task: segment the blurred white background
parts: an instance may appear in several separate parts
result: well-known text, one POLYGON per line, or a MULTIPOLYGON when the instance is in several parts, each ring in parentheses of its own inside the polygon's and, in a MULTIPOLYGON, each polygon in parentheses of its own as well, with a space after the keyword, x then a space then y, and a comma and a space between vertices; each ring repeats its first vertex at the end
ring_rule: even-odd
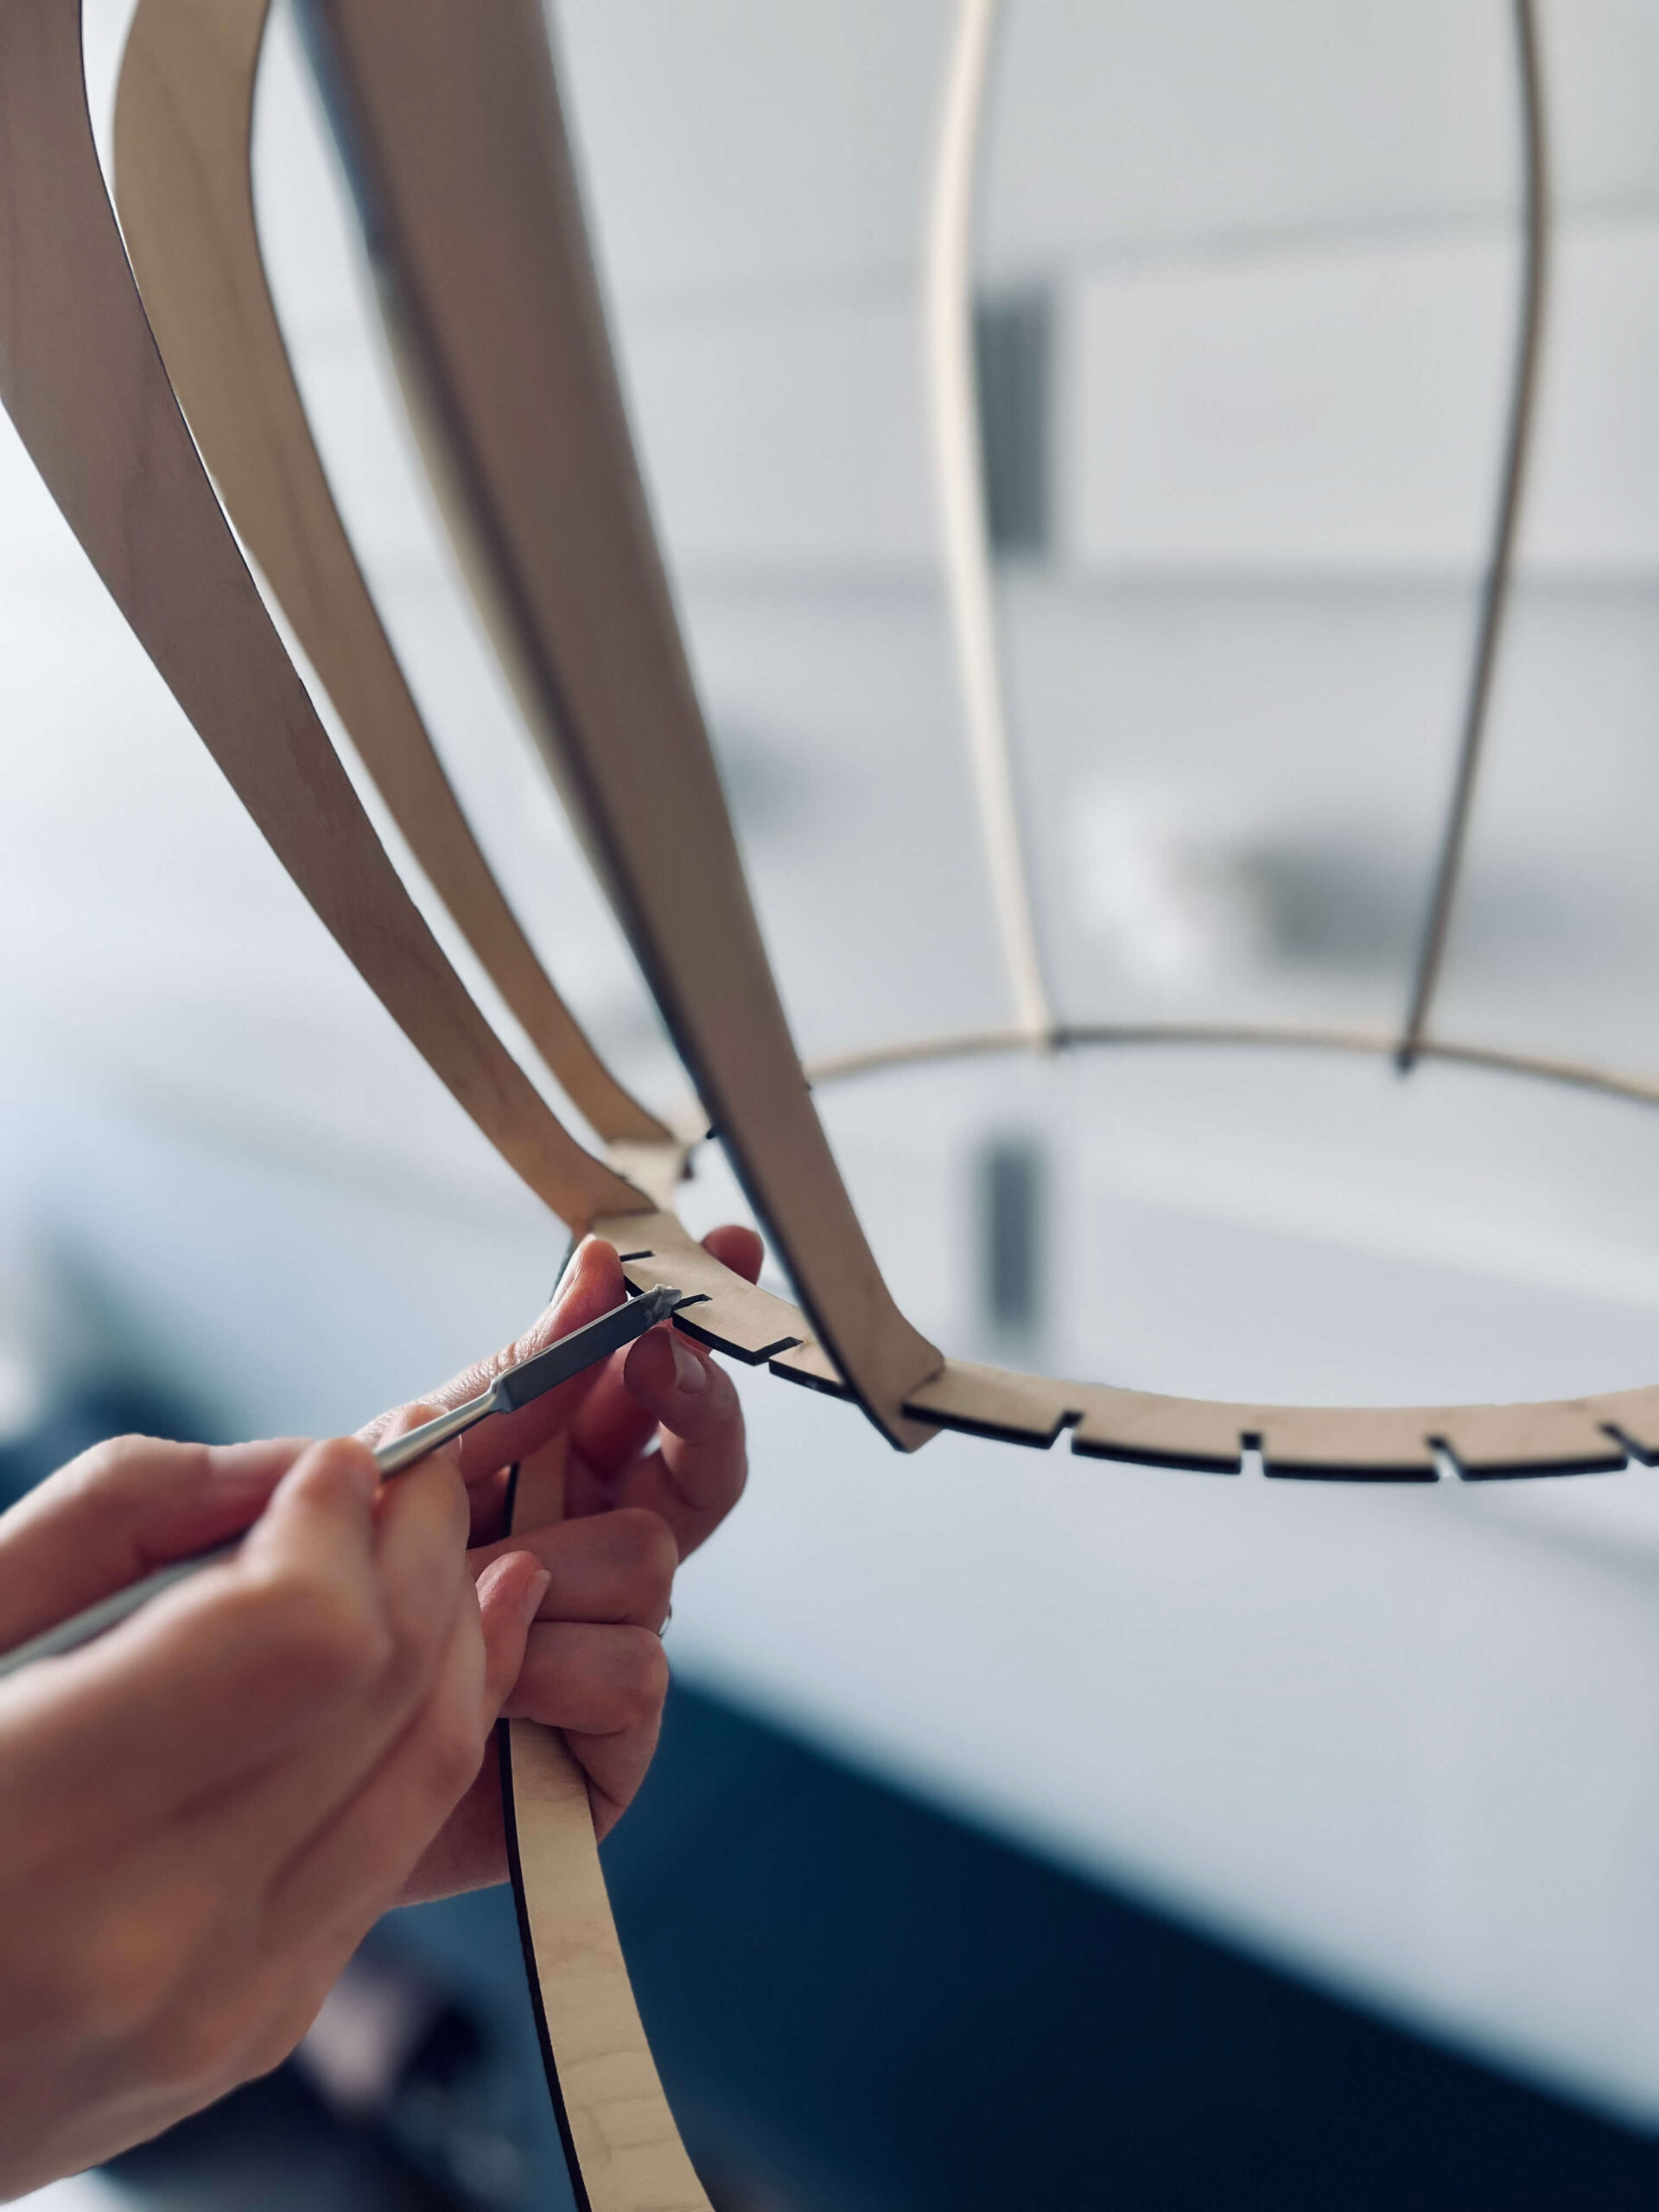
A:
MULTIPOLYGON (((985 305, 1024 328, 1039 478, 998 581, 1020 779, 1045 949, 1065 1019, 1399 1020, 1452 762, 1505 409, 1518 280, 1519 133, 1510 12, 1501 0, 1011 1, 995 57, 979 228, 985 305)), ((1210 1478, 939 1440, 900 1462, 850 1412, 760 1377, 747 1384, 756 1446, 750 1497, 676 1599, 677 1666, 956 1808, 1630 2119, 1659 2114, 1659 1475, 1384 1491, 1210 1478)), ((508 1336, 543 1300, 563 1241, 418 1063, 283 878, 111 606, 0 420, 0 692, 4 717, 0 1410, 12 1427, 100 1362, 140 1363, 242 1431, 349 1427, 508 1336)), ((941 590, 919 328, 919 246, 950 10, 850 0, 563 0, 555 18, 638 437, 766 933, 805 1053, 1006 1020, 941 590)), ((823 1094, 832 1135, 900 1300, 950 1348, 1159 1389, 1323 1401, 1539 1396, 1659 1379, 1659 1116, 1465 1071, 1186 1050, 885 1076, 823 1094), (1041 1283, 1018 1329, 988 1308, 978 1244, 987 1145, 1027 1147, 1046 1196, 1041 1283)), ((1436 1023, 1446 1033, 1659 1072, 1659 12, 1638 0, 1544 0, 1545 81, 1559 220, 1535 459, 1468 870, 1436 1023)), ((398 411, 340 179, 284 2, 278 0, 259 104, 256 183, 272 281, 336 491, 436 740, 506 887, 602 1050, 658 1103, 683 1087, 646 998, 551 798, 460 586, 398 411)), ((87 0, 89 89, 105 134, 127 0, 87 0)), ((699 1229, 740 1205, 713 1159, 686 1196, 699 1229)), ((514 1039, 453 930, 443 941, 514 1039)))

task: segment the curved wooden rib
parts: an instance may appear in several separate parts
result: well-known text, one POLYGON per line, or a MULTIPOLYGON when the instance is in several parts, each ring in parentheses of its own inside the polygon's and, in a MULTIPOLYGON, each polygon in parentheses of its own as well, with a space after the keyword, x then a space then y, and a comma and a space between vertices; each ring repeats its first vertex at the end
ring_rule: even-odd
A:
MULTIPOLYGON (((1243 1451, 1258 1446, 1270 1476, 1427 1482, 1436 1478, 1435 1446, 1445 1448, 1467 1478, 1615 1470, 1630 1455, 1659 1460, 1659 1387, 1529 1404, 1432 1408, 1300 1408, 1191 1400, 1096 1384, 1053 1381, 951 1360, 907 1397, 906 1408, 920 1420, 995 1440, 1047 1448, 1068 1428, 1074 1452, 1224 1473, 1238 1472, 1243 1451)), ((671 1211, 594 1222, 594 1232, 613 1243, 636 1289, 669 1281, 704 1300, 677 1317, 676 1325, 714 1348, 789 1380, 842 1397, 849 1394, 794 1305, 750 1286, 696 1243, 671 1211)))
POLYGON ((256 230, 250 162, 255 81, 269 0, 140 0, 123 60, 115 116, 116 202, 148 315, 184 413, 238 531, 264 572, 411 851, 533 1045, 572 1102, 606 1141, 664 1142, 669 1133, 615 1081, 552 986, 490 871, 446 777, 380 621, 332 499, 269 295, 256 230))
POLYGON ((1055 1024, 1034 917, 1008 741, 1006 696, 997 633, 993 564, 982 456, 981 397, 974 336, 973 215, 987 79, 998 17, 998 0, 958 0, 941 112, 928 226, 925 294, 929 397, 943 538, 944 568, 975 794, 1006 976, 1021 1032, 1032 1041, 1044 1041, 1055 1024))
POLYGON ((311 0, 308 14, 383 276, 383 292, 470 537, 473 573, 483 578, 523 695, 540 703, 536 732, 606 873, 613 899, 686 1065, 821 1336, 860 1402, 893 1442, 909 1449, 931 1433, 903 1404, 943 1360, 898 1311, 871 1253, 810 1099, 755 920, 638 477, 569 160, 539 0, 493 0, 489 8, 458 9, 445 0, 311 0))
POLYGON ((1524 247, 1521 302, 1504 452, 1454 777, 1397 1056, 1400 1071, 1407 1074, 1424 1054, 1426 1028, 1449 940, 1492 699, 1500 641, 1512 587, 1522 501, 1536 412, 1551 235, 1549 165, 1541 45, 1535 0, 1511 0, 1522 124, 1524 247))
MULTIPOLYGON (((903 1067, 1030 1051, 1038 1040, 1045 1050, 1065 1052, 1084 1047, 1136 1047, 1152 1046, 1233 1046, 1335 1052, 1396 1059, 1397 1035, 1325 1025, 1149 1022, 1107 1024, 1061 1024, 1039 1041, 1020 1030, 996 1029, 928 1034, 834 1055, 807 1064, 807 1074, 814 1087, 903 1067)), ((1424 1039, 1416 1048, 1418 1057, 1488 1071, 1512 1074, 1643 1105, 1659 1105, 1659 1082, 1586 1062, 1553 1058, 1444 1038, 1424 1039)))
MULTIPOLYGON (((547 2075, 573 2181, 587 2212, 711 2212, 678 2135, 641 2024, 611 1914, 584 1777, 556 1732, 522 1719, 501 1726, 503 1800, 526 1968, 547 2075)), ((515 1474, 508 1531, 545 1525, 563 1516, 563 1439, 515 1474)))
POLYGON ((569 1138, 484 1020, 406 893, 357 799, 260 601, 191 443, 150 335, 104 187, 86 110, 78 0, 5 0, 0 25, 0 397, 64 514, 125 617, 284 866, 384 1005, 487 1136, 542 1198, 572 1225, 647 1201, 569 1138))

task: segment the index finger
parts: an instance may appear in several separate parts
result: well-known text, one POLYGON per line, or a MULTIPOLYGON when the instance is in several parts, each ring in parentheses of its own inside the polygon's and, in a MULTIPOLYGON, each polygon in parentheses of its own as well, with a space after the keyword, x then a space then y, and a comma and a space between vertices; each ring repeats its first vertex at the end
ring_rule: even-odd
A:
MULTIPOLYGON (((589 1237, 578 1248, 550 1305, 521 1338, 468 1368, 437 1389, 423 1393, 418 1403, 436 1412, 448 1411, 486 1392, 503 1372, 547 1349, 554 1342, 623 1303, 628 1294, 616 1252, 607 1243, 589 1237)), ((471 1488, 529 1455, 568 1427, 579 1407, 605 1370, 601 1362, 512 1414, 493 1415, 461 1437, 460 1447, 462 1478, 471 1488)), ((358 1433, 372 1446, 409 1413, 407 1406, 385 1413, 358 1433)))
POLYGON ((567 1510, 572 1518, 623 1506, 645 1507, 668 1522, 682 1560, 705 1541, 736 1503, 745 1485, 748 1466, 741 1402, 732 1379, 703 1348, 677 1331, 654 1330, 634 1344, 626 1356, 625 1381, 631 1395, 660 1426, 659 1448, 641 1450, 618 1472, 608 1473, 582 1457, 574 1459, 568 1480, 567 1510))

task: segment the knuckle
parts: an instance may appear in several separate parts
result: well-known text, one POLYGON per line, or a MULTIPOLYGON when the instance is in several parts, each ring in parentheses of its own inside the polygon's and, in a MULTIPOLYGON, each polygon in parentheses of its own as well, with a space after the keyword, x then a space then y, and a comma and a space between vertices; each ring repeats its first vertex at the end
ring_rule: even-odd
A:
POLYGON ((662 1713, 669 1686, 669 1663, 660 1638, 646 1630, 629 1630, 619 1668, 617 1690, 624 1726, 656 1720, 662 1713))
POLYGON ((127 1433, 103 1440, 79 1454, 64 1471, 76 1475, 80 1488, 103 1488, 133 1472, 134 1463, 141 1455, 144 1440, 137 1433, 127 1433))
POLYGON ((671 1529, 660 1516, 644 1508, 620 1509, 609 1516, 622 1568, 639 1611, 658 1615, 666 1607, 678 1563, 678 1551, 671 1529))
POLYGON ((446 1700, 443 1707, 431 1716, 427 1731, 426 1749, 427 1769, 433 1796, 448 1810, 467 1792, 480 1770, 485 1750, 476 1726, 454 1700, 446 1700))
POLYGON ((95 1494, 118 1499, 131 1493, 135 1497, 147 1497, 153 1488, 154 1462, 158 1448, 163 1448, 180 1461, 192 1464, 207 1461, 205 1446, 174 1446, 159 1447, 156 1440, 133 1432, 104 1440, 81 1454, 62 1471, 78 1495, 95 1494))
POLYGON ((544 1314, 531 1328, 479 1363, 467 1375, 467 1381, 474 1395, 491 1386, 505 1372, 547 1348, 548 1331, 544 1314))
POLYGON ((498 1351, 489 1355, 471 1371, 467 1378, 469 1385, 475 1381, 480 1391, 490 1387, 505 1373, 520 1363, 538 1348, 533 1332, 524 1338, 516 1338, 498 1351))

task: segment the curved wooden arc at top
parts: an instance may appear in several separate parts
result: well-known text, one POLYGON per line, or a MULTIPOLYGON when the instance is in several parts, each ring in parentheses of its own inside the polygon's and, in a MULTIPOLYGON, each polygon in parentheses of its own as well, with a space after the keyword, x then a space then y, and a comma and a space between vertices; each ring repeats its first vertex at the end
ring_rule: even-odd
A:
POLYGON ((1447 950, 1492 703, 1500 643, 1512 589, 1522 504, 1537 410, 1552 227, 1548 145, 1541 48, 1535 0, 1510 0, 1519 92, 1522 171, 1523 249, 1520 306, 1503 455, 1452 784, 1396 1057, 1402 1075, 1426 1056, 1427 1026, 1447 950))
POLYGON ((264 574, 412 853, 542 1058, 576 1107, 606 1142, 666 1143, 670 1135, 612 1076, 551 983, 493 875, 448 782, 382 625, 333 499, 271 302, 258 243, 250 169, 255 83, 270 0, 139 0, 120 71, 114 130, 117 206, 149 319, 187 419, 238 529, 264 574))
POLYGON ((904 1319, 881 1277, 811 1103, 766 954, 683 648, 635 462, 569 156, 539 0, 493 0, 487 8, 456 8, 446 0, 308 0, 305 15, 376 255, 395 334, 428 417, 428 429, 522 696, 539 704, 536 734, 607 880, 611 895, 690 1073, 837 1370, 890 1441, 910 1449, 932 1433, 904 1403, 943 1363, 942 1356, 904 1319))
POLYGON ((6 0, 0 21, 0 398, 77 537, 146 651, 279 858, 383 1005, 486 1135, 535 1192, 572 1226, 649 1201, 569 1135, 486 1022, 409 897, 354 793, 260 600, 187 431, 148 326, 104 185, 88 119, 82 64, 79 0, 6 0))
MULTIPOLYGON (((1398 1058, 1398 1033, 1324 1025, 1224 1022, 1061 1023, 1039 1041, 1041 1050, 1062 1054, 1091 1047, 1125 1048, 1176 1046, 1287 1050, 1398 1058)), ((1536 1081, 1649 1107, 1659 1105, 1659 1082, 1596 1064, 1531 1053, 1445 1037, 1424 1039, 1417 1049, 1421 1058, 1488 1072, 1522 1076, 1536 1081)), ((987 1029, 955 1033, 932 1033, 830 1055, 807 1063, 807 1074, 815 1088, 861 1076, 957 1060, 1032 1052, 1034 1040, 1024 1030, 987 1029)), ((658 1204, 672 1204, 673 1185, 659 1179, 651 1186, 658 1204)))

